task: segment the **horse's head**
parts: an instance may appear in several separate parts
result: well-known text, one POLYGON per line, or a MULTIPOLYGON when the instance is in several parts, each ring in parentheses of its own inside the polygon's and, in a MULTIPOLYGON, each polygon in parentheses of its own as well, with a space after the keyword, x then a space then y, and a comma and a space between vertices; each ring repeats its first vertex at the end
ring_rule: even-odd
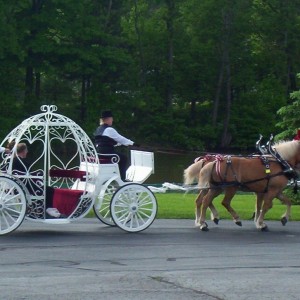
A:
POLYGON ((296 148, 297 150, 295 154, 295 166, 300 165, 300 140, 294 140, 293 142, 298 145, 297 146, 296 148))
POLYGON ((272 147, 279 153, 281 157, 285 160, 293 167, 294 167, 299 164, 300 164, 300 141, 296 140, 292 140, 294 141, 282 142, 277 143, 272 147))

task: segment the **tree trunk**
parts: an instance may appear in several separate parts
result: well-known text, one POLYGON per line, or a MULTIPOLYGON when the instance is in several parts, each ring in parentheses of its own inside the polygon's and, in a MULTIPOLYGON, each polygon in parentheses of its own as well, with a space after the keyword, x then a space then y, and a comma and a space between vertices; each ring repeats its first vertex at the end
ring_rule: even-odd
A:
MULTIPOLYGON (((24 101, 25 109, 25 111, 27 106, 28 108, 31 106, 32 96, 33 96, 34 82, 33 68, 32 66, 28 66, 26 67, 25 84, 25 97, 24 101)), ((28 56, 29 57, 31 56, 31 52, 29 49, 28 56)))
POLYGON ((166 0, 167 5, 168 9, 168 12, 166 21, 168 38, 168 67, 166 79, 167 80, 166 87, 167 88, 166 93, 166 107, 168 111, 172 110, 173 96, 174 80, 173 76, 174 54, 174 26, 173 21, 174 23, 175 9, 175 4, 173 0, 166 0))
POLYGON ((110 0, 109 0, 107 12, 105 23, 104 27, 105 29, 108 25, 111 13, 112 3, 114 1, 110 0))
POLYGON ((231 139, 231 135, 229 132, 229 128, 231 112, 232 97, 231 90, 231 78, 230 61, 228 56, 228 60, 226 63, 226 107, 223 125, 223 132, 222 136, 221 145, 222 148, 226 148, 230 143, 231 139))
POLYGON ((85 119, 86 105, 86 81, 84 76, 82 77, 81 88, 81 95, 80 112, 80 119, 82 123, 85 119))
MULTIPOLYGON (((27 115, 32 111, 32 107, 36 106, 36 99, 38 99, 40 95, 40 75, 37 71, 36 76, 36 80, 34 84, 34 71, 35 55, 30 47, 27 51, 27 57, 28 65, 26 66, 25 85, 24 109, 27 115)), ((35 15, 40 13, 43 4, 43 0, 32 0, 32 4, 31 9, 32 17, 35 15)), ((37 33, 37 28, 30 28, 30 40, 34 41, 36 37, 37 33)))
POLYGON ((141 82, 140 80, 141 86, 144 86, 146 83, 146 75, 144 58, 144 54, 141 37, 141 34, 138 23, 139 22, 138 9, 137 0, 135 0, 134 3, 134 21, 135 31, 137 36, 138 44, 138 48, 140 64, 140 74, 141 82))
POLYGON ((220 97, 222 89, 224 72, 224 54, 222 57, 221 67, 220 65, 219 76, 216 91, 214 102, 212 120, 212 125, 215 126, 216 126, 218 114, 220 99, 220 97))
POLYGON ((232 97, 231 90, 231 72, 230 51, 229 46, 230 48, 230 34, 232 19, 232 12, 229 6, 223 14, 224 34, 223 46, 224 45, 223 51, 224 55, 224 62, 226 81, 226 103, 224 120, 223 125, 223 130, 221 142, 221 147, 226 148, 229 144, 231 140, 231 135, 229 131, 229 128, 231 112, 232 97))
POLYGON ((38 101, 40 99, 41 83, 41 77, 40 72, 35 72, 35 96, 38 101))
POLYGON ((196 100, 194 97, 191 101, 190 114, 190 118, 189 123, 190 125, 194 125, 195 124, 196 116, 196 100))

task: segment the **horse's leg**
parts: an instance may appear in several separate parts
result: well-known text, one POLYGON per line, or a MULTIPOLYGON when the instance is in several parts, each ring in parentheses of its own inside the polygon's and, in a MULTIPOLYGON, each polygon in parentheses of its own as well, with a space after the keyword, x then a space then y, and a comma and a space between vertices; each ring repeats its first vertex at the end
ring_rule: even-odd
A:
POLYGON ((225 194, 223 199, 222 204, 232 216, 234 221, 236 225, 241 226, 242 226, 242 222, 241 222, 239 217, 235 210, 234 210, 230 204, 231 204, 231 201, 237 190, 237 187, 227 187, 225 190, 225 194))
MULTIPOLYGON (((195 225, 196 227, 200 226, 200 215, 203 198, 207 193, 207 190, 203 190, 205 189, 201 190, 200 191, 195 201, 195 225)), ((219 220, 219 216, 218 212, 212 202, 209 206, 209 207, 211 211, 211 220, 214 221, 215 224, 218 224, 219 220)))
POLYGON ((220 219, 219 216, 218 212, 212 202, 211 203, 209 206, 209 207, 211 211, 211 219, 214 223, 218 225, 220 219))
POLYGON ((215 196, 219 194, 220 192, 217 190, 210 189, 204 197, 203 197, 201 210, 200 215, 200 230, 204 231, 208 231, 208 226, 206 222, 205 223, 206 218, 206 214, 207 208, 212 204, 212 200, 216 197, 215 196))
POLYGON ((204 195, 205 196, 207 192, 208 191, 203 189, 202 191, 201 189, 195 201, 195 226, 200 226, 200 217, 201 207, 204 195))
MULTIPOLYGON (((200 191, 195 201, 195 225, 196 227, 200 226, 200 215, 203 198, 207 193, 207 190, 204 190, 204 189, 200 191)), ((218 212, 212 202, 210 205, 209 203, 209 207, 211 211, 211 220, 214 221, 215 224, 218 224, 219 220, 219 216, 218 212)))
POLYGON ((291 206, 292 204, 290 199, 280 192, 277 196, 276 198, 278 198, 281 202, 281 203, 286 205, 287 207, 286 212, 282 215, 281 220, 282 225, 285 226, 291 215, 291 206))
POLYGON ((260 213, 262 207, 263 199, 264 194, 262 193, 256 193, 256 203, 255 208, 254 219, 254 223, 256 223, 260 213))
POLYGON ((268 210, 272 208, 272 203, 273 199, 277 196, 278 192, 279 191, 270 191, 264 194, 264 195, 262 208, 260 212, 259 216, 256 222, 256 227, 262 231, 267 231, 268 229, 267 225, 264 222, 264 217, 268 210))
MULTIPOLYGON (((218 224, 220 219, 219 216, 218 212, 213 204, 212 200, 211 203, 210 202, 209 207, 211 211, 211 220, 216 224, 218 224)), ((217 189, 215 190, 215 194, 214 198, 221 194, 222 193, 222 189, 217 189)))

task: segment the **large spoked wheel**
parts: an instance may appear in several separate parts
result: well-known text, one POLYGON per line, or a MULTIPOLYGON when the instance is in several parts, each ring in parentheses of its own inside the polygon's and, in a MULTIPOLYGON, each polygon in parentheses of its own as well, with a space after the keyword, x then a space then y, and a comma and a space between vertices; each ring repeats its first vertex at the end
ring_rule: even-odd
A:
POLYGON ((112 218, 115 224, 122 229, 129 232, 138 232, 144 230, 150 226, 153 222, 156 216, 157 212, 157 202, 155 197, 153 193, 146 187, 140 184, 133 183, 120 187, 113 197, 111 201, 110 210, 112 218))
POLYGON ((25 217, 26 211, 26 198, 25 193, 21 186, 20 186, 16 180, 6 177, 1 176, 0 179, 0 236, 11 232, 18 228, 23 221, 25 217))
POLYGON ((116 226, 113 220, 112 219, 110 211, 110 206, 112 198, 112 197, 117 190, 119 188, 120 184, 117 180, 108 180, 103 186, 98 197, 99 197, 96 201, 93 207, 94 212, 97 218, 102 222, 107 225, 112 226, 116 226))

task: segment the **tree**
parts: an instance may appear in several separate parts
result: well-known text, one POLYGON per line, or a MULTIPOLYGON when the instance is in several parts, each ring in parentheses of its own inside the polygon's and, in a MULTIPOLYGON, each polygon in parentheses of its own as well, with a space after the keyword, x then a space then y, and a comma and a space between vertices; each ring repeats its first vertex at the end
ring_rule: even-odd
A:
MULTIPOLYGON (((291 138, 296 134, 298 129, 300 129, 300 122, 299 118, 300 108, 300 90, 292 92, 290 96, 293 101, 292 103, 282 107, 278 110, 278 114, 281 119, 277 124, 277 126, 281 129, 280 133, 275 136, 276 140, 292 139, 291 138)), ((300 78, 300 74, 298 74, 298 78, 300 78)))

